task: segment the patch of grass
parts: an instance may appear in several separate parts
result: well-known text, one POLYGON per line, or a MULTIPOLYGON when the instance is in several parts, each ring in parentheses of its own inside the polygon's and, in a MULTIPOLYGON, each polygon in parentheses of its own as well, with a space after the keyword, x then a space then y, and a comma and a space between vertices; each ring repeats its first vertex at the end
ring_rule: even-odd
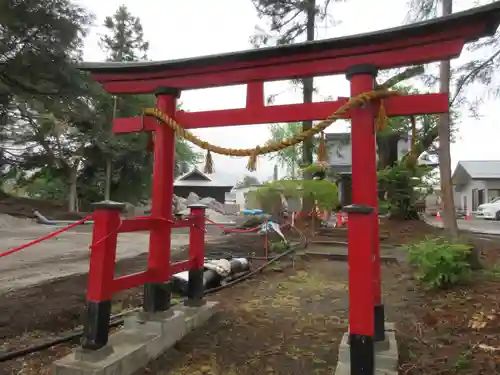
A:
POLYGON ((496 263, 490 268, 486 270, 485 271, 486 275, 492 279, 496 280, 500 279, 500 263, 496 263))
POLYGON ((454 364, 454 369, 455 371, 459 371, 464 370, 470 367, 470 363, 472 355, 471 354, 470 350, 467 350, 460 353, 454 364))
POLYGON ((470 274, 471 266, 469 259, 472 249, 471 244, 459 243, 453 243, 444 238, 435 237, 437 238, 429 238, 414 244, 405 246, 410 263, 415 267, 415 277, 426 287, 430 289, 446 288, 459 283, 467 279, 470 274))

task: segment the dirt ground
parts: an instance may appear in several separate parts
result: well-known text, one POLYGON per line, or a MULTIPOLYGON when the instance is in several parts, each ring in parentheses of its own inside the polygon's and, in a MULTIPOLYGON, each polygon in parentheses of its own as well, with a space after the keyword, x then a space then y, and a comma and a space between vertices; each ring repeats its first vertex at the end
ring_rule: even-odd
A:
MULTIPOLYGON (((147 368, 135 375, 198 375, 207 374, 226 375, 263 373, 281 375, 330 374, 335 370, 338 345, 347 327, 348 288, 346 263, 312 259, 305 259, 296 261, 294 269, 289 260, 278 263, 253 279, 210 297, 221 302, 219 311, 208 324, 192 333, 147 368)), ((28 356, 20 360, 11 361, 0 366, 0 373, 29 375, 40 374, 49 374, 49 365, 56 358, 68 353, 72 345, 63 345, 38 354, 28 356)), ((389 319, 394 320, 400 313, 399 296, 387 292, 386 299, 396 298, 388 310, 389 319)), ((384 273, 388 274, 386 285, 396 285, 388 267, 384 267, 384 273)), ((132 297, 126 303, 135 303, 132 297)))
MULTIPOLYGON (((293 270, 288 262, 282 262, 249 281, 209 297, 221 301, 221 310, 206 326, 192 333, 149 367, 136 375, 212 374, 216 375, 253 374, 331 374, 336 363, 337 345, 347 325, 347 267, 345 263, 304 258, 293 270)), ((497 239, 480 239, 472 237, 489 269, 476 272, 468 283, 447 291, 429 292, 422 289, 411 276, 411 270, 406 264, 383 266, 384 298, 388 319, 397 323, 397 332, 400 349, 400 375, 463 374, 470 375, 500 373, 500 340, 497 335, 500 325, 500 267, 492 267, 499 262, 500 244, 497 239)), ((5 343, 0 350, 19 348, 61 333, 80 324, 84 303, 85 275, 67 277, 45 284, 0 295, 0 338, 5 343)), ((0 363, 0 374, 19 375, 49 374, 47 364, 71 351, 71 345, 60 346, 16 360, 0 363)), ((432 228, 421 222, 382 222, 381 229, 384 244, 403 244, 441 233, 440 229, 432 228)), ((255 237, 227 236, 224 246, 211 244, 206 252, 230 252, 263 255, 262 240, 255 237)), ((114 300, 114 312, 139 304, 142 298, 141 287, 118 294, 114 300)), ((133 272, 144 267, 145 256, 121 260, 117 265, 117 273, 133 272)), ((337 231, 333 237, 341 239, 346 233, 337 231)))
POLYGON ((447 290, 427 291, 417 285, 411 277, 411 271, 407 267, 401 268, 400 287, 412 291, 413 298, 406 308, 409 315, 407 320, 398 321, 398 341, 400 348, 400 375, 454 374, 463 375, 496 374, 500 373, 500 284, 500 242, 496 240, 474 240, 476 246, 480 248, 485 269, 474 272, 469 281, 463 284, 447 290))

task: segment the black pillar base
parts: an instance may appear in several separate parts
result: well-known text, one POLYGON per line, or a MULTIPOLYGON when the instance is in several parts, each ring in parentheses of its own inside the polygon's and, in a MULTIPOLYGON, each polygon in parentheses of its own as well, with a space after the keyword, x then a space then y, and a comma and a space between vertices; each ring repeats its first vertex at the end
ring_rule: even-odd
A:
POLYGON ((82 337, 82 349, 95 350, 102 348, 107 344, 109 335, 109 328, 111 309, 111 300, 103 301, 98 302, 88 301, 86 307, 83 336, 82 337))
POLYGON ((374 308, 374 337, 375 341, 384 341, 385 339, 385 315, 384 306, 385 305, 381 304, 379 305, 375 305, 374 308))
POLYGON ((204 292, 204 269, 203 268, 199 269, 195 269, 189 270, 189 275, 187 293, 187 300, 184 302, 185 306, 198 307, 204 305, 205 301, 203 300, 204 292))
POLYGON ((372 337, 363 335, 350 334, 349 340, 350 344, 350 375, 374 375, 375 364, 374 355, 374 342, 372 337))
POLYGON ((144 296, 143 309, 145 312, 152 313, 158 312, 165 311, 169 309, 171 305, 171 293, 169 289, 168 285, 160 283, 148 283, 144 285, 144 296))

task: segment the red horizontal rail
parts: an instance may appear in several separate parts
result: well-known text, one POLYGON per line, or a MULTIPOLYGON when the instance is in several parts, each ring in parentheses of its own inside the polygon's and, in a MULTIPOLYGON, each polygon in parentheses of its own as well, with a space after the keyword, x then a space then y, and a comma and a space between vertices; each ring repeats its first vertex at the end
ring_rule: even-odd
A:
POLYGON ((122 233, 142 231, 149 231, 155 228, 161 222, 157 219, 149 218, 136 218, 132 219, 123 219, 120 227, 118 232, 122 233))
MULTIPOLYGON (((177 112, 176 119, 185 129, 204 128, 223 126, 231 126, 251 124, 265 124, 279 122, 288 122, 312 120, 322 120, 328 117, 347 101, 347 98, 339 98, 339 100, 313 103, 267 106, 260 107, 197 112, 177 112)), ((384 103, 388 116, 402 116, 445 113, 448 111, 448 96, 445 92, 436 94, 430 94, 399 96, 386 99, 384 103)), ((157 124, 156 118, 148 117, 116 118, 113 125, 113 132, 117 134, 144 131, 155 131, 157 124)))
POLYGON ((148 270, 132 274, 119 277, 114 279, 110 288, 111 292, 113 294, 123 290, 127 290, 144 284, 150 282, 165 282, 169 280, 171 276, 180 272, 187 271, 193 267, 193 260, 184 260, 170 264, 169 268, 160 274, 156 274, 148 270))
POLYGON ((176 220, 171 225, 172 228, 180 228, 189 227, 193 224, 193 220, 190 218, 186 218, 188 219, 176 220))
POLYGON ((168 279, 173 275, 181 272, 190 270, 194 266, 193 261, 194 260, 188 259, 190 260, 185 260, 177 262, 170 264, 169 271, 168 279))
MULTIPOLYGON (((120 233, 126 233, 142 231, 150 231, 162 225, 170 225, 171 228, 180 228, 192 226, 192 222, 191 218, 184 219, 180 220, 172 220, 162 219, 150 217, 137 217, 139 218, 127 219, 122 220, 121 225, 118 231, 120 233)), ((147 122, 149 123, 151 119, 148 119, 147 122)))
MULTIPOLYGON (((128 80, 120 81, 101 81, 106 91, 113 94, 124 93, 137 94, 150 93, 159 87, 165 86, 186 89, 244 84, 251 81, 270 81, 312 76, 332 75, 343 73, 351 66, 361 64, 373 64, 383 69, 424 63, 457 57, 462 50, 465 40, 459 39, 448 41, 441 41, 426 45, 416 45, 395 50, 386 50, 378 52, 349 56, 300 61, 277 65, 252 67, 234 70, 204 73, 193 73, 180 76, 137 80, 131 76, 128 80)), ((99 77, 93 76, 99 82, 99 77)))
POLYGON ((113 294, 121 291, 130 289, 135 287, 140 286, 153 281, 151 273, 148 271, 144 271, 136 273, 119 277, 114 279, 110 288, 113 294))

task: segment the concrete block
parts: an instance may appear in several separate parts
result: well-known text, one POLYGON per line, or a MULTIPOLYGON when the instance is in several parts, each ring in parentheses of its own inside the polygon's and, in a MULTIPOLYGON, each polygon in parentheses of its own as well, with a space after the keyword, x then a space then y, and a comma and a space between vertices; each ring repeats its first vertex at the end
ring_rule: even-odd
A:
POLYGON ((53 363, 52 375, 130 375, 147 366, 149 362, 157 358, 165 351, 171 347, 191 330, 202 325, 215 313, 218 302, 207 302, 205 306, 188 308, 181 306, 175 306, 168 312, 153 314, 138 313, 125 319, 125 323, 123 329, 111 335, 107 346, 97 351, 91 351, 79 349, 59 360, 53 363))
POLYGON ((204 305, 199 307, 195 307, 179 306, 179 309, 185 314, 185 318, 187 329, 191 330, 192 329, 202 324, 208 320, 213 314, 214 302, 208 302, 204 305))
MULTIPOLYGON (((350 365, 348 364, 342 363, 338 363, 336 368, 335 375, 350 375, 350 365)), ((393 371, 382 369, 380 369, 376 368, 375 373, 374 375, 398 375, 398 371, 393 371)))
MULTIPOLYGON (((377 342, 375 345, 375 358, 376 374, 381 375, 385 374, 390 375, 397 375, 398 371, 398 349, 395 334, 395 325, 392 323, 386 323, 386 340, 382 342, 377 342)), ((340 375, 349 374, 350 362, 350 357, 349 334, 347 333, 343 336, 339 346, 338 363, 336 375, 340 375)))

